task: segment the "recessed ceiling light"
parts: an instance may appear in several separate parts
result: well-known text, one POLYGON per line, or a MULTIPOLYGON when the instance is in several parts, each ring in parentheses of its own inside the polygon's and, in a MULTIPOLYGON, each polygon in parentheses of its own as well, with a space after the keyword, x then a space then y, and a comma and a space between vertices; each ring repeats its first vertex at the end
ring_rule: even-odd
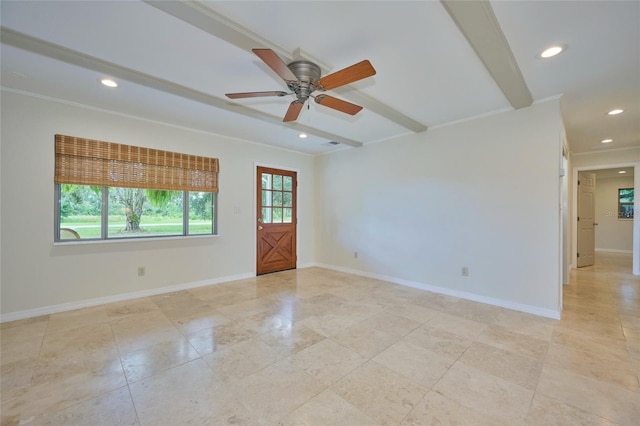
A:
POLYGON ((621 109, 613 109, 606 114, 611 115, 616 115, 620 114, 625 110, 621 109))
POLYGON ((309 136, 305 133, 301 133, 297 136, 302 139, 303 139, 308 137, 309 136))
POLYGON ((118 84, 114 80, 106 78, 104 78, 100 80, 100 83, 104 85, 105 86, 112 88, 118 87, 118 84))
POLYGON ((542 51, 538 56, 543 59, 547 59, 555 56, 561 53, 565 50, 566 50, 567 45, 555 45, 550 47, 549 47, 542 51))
POLYGON ((614 140, 610 139, 605 139, 600 142, 607 144, 605 143, 610 143, 614 140))
POLYGON ((617 173, 621 174, 625 174, 627 172, 625 170, 621 170, 617 173))

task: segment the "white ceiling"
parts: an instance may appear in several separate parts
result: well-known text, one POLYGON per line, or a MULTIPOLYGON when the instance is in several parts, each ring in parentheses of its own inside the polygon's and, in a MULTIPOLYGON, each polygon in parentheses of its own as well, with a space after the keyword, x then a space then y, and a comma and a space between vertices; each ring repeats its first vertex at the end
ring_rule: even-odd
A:
MULTIPOLYGON (((287 1, 170 2, 108 1, 1 1, 0 8, 2 31, 1 84, 5 90, 31 93, 60 100, 312 154, 379 141, 481 115, 513 109, 497 83, 443 5, 435 1, 373 1, 369 2, 287 1), (299 47, 333 72, 368 58, 378 74, 329 93, 366 107, 353 117, 310 102, 295 125, 285 126, 280 122, 292 98, 261 98, 229 100, 223 94, 230 92, 286 90, 284 82, 250 51, 250 47, 270 47, 288 61, 299 47), (115 77, 121 86, 109 90, 97 83, 104 76, 115 77), (303 141, 296 136, 302 129, 311 135, 303 141), (343 145, 329 145, 330 140, 340 140, 343 145)), ((640 147, 640 1, 502 1, 489 3, 534 102, 560 95, 569 142, 572 152, 640 147), (536 59, 537 52, 554 43, 567 43, 568 50, 554 59, 536 59), (624 114, 611 117, 605 113, 614 108, 624 108, 624 114), (603 145, 601 139, 611 138, 615 142, 603 145)))

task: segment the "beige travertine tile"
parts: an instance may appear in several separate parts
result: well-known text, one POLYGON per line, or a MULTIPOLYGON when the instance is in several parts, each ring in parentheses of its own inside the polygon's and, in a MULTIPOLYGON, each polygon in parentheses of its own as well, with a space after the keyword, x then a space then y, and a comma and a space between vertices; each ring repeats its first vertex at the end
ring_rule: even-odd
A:
POLYGON ((1 349, 3 353, 11 349, 12 346, 22 343, 37 341, 41 343, 48 325, 48 321, 24 322, 19 325, 13 325, 12 327, 2 328, 0 331, 0 335, 1 349))
POLYGON ((468 339, 438 328, 432 328, 427 324, 415 330, 403 338, 404 341, 424 348, 445 356, 455 358, 459 356, 471 345, 472 341, 468 339))
POLYGON ((331 338, 337 342, 355 351, 367 359, 376 355, 397 341, 398 337, 392 335, 378 330, 369 328, 360 324, 351 327, 339 333, 333 335, 331 338))
POLYGON ((521 424, 526 416, 533 395, 533 391, 520 386, 461 363, 457 362, 451 367, 432 389, 442 395, 457 402, 462 405, 488 417, 495 417, 513 424, 521 424))
POLYGON ((549 341, 553 333, 558 322, 557 320, 545 318, 535 315, 506 309, 502 309, 497 315, 493 324, 517 333, 526 335, 541 340, 549 341))
POLYGON ((552 343, 547 354, 546 361, 546 365, 551 365, 569 370, 587 377, 620 385, 630 390, 639 390, 640 386, 638 382, 637 374, 633 370, 631 362, 621 358, 605 350, 583 349, 578 349, 558 344, 552 343))
POLYGON ((104 305, 92 307, 54 314, 51 314, 48 322, 47 333, 52 333, 67 329, 94 324, 107 323, 109 319, 104 305))
POLYGON ((558 327, 553 333, 551 343, 565 346, 574 349, 584 351, 606 352, 608 354, 616 357, 622 361, 626 361, 628 357, 627 347, 624 341, 614 339, 610 339, 607 335, 593 336, 595 335, 581 333, 578 331, 569 330, 558 327))
POLYGON ((357 324, 357 322, 353 320, 347 315, 338 315, 324 311, 325 313, 309 316, 298 322, 301 324, 327 337, 340 332, 347 328, 357 324))
POLYGON ((403 419, 427 393, 427 389, 381 365, 370 360, 333 385, 331 389, 337 394, 372 418, 378 424, 390 424, 397 423, 403 419))
POLYGON ((188 315, 184 317, 178 317, 172 321, 179 331, 184 335, 192 334, 203 330, 212 328, 216 326, 230 322, 230 319, 214 310, 209 311, 188 315))
POLYGON ((640 418, 640 393, 628 390, 620 386, 586 377, 562 368, 545 365, 542 372, 536 392, 561 401, 588 412, 614 421, 624 425, 632 425, 637 423, 637 419, 640 418))
POLYGON ((443 311, 448 314, 474 321, 487 324, 494 323, 498 315, 502 310, 502 308, 468 300, 452 298, 456 303, 450 303, 443 311))
POLYGON ((33 424, 54 426, 73 425, 139 425, 129 390, 126 386, 118 389, 52 414, 45 415, 34 420, 33 424))
MULTIPOLYGON (((16 327, 38 323, 44 323, 48 322, 50 315, 43 315, 41 316, 33 317, 20 320, 11 321, 7 321, 0 324, 0 329, 2 333, 7 329, 16 327)), ((46 325, 43 326, 46 328, 46 325)))
POLYGON ((284 426, 312 426, 319 425, 328 426, 332 425, 339 426, 349 425, 372 426, 377 424, 376 422, 330 390, 325 390, 295 410, 280 423, 284 426))
POLYGON ((536 394, 526 419, 525 426, 537 426, 541 425, 550 426, 616 426, 617 424, 607 419, 595 415, 579 409, 572 406, 540 394, 536 394))
POLYGON ((543 365, 541 361, 511 352, 479 342, 474 342, 457 361, 475 368, 484 372, 506 380, 532 390, 536 387, 543 365))
POLYGON ((256 332, 247 328, 241 323, 231 321, 217 326, 210 329, 204 329, 194 333, 190 333, 185 335, 193 347, 202 355, 206 355, 213 352, 233 345, 252 338, 256 336, 256 332))
POLYGON ((413 320, 423 324, 427 322, 433 318, 438 312, 434 310, 417 305, 413 303, 405 303, 398 305, 394 305, 386 309, 386 312, 413 320))
POLYGON ((547 341, 530 337, 524 334, 516 333, 499 326, 491 325, 484 330, 484 332, 475 340, 494 346, 522 355, 541 360, 543 359, 547 351, 549 344, 547 341))
POLYGON ((238 424, 249 423, 252 419, 248 411, 237 400, 237 395, 230 389, 217 381, 215 375, 202 359, 196 359, 180 366, 175 367, 143 380, 134 383, 129 386, 140 424, 145 425, 218 424, 228 424, 232 420, 238 424))
POLYGON ((200 357, 200 355, 190 344, 186 338, 166 341, 121 355, 121 362, 128 382, 131 383, 153 375, 157 373, 200 357))
POLYGON ((205 362, 209 365, 217 380, 223 383, 232 383, 258 371, 263 368, 276 362, 280 359, 280 356, 257 338, 253 338, 231 346, 218 350, 204 357, 205 362))
POLYGON ((25 361, 38 356, 44 337, 47 324, 46 320, 41 322, 27 323, 0 330, 0 365, 4 366, 10 363, 25 361))
POLYGON ((42 415, 62 410, 99 395, 125 386, 126 382, 121 366, 117 369, 119 363, 112 362, 96 370, 88 366, 83 372, 71 371, 67 368, 57 366, 34 372, 34 379, 29 387, 21 388, 21 392, 15 392, 12 398, 2 403, 2 424, 25 422, 42 415))
POLYGON ((356 352, 329 339, 325 339, 297 353, 290 358, 293 365, 299 368, 328 386, 329 386, 349 373, 368 360, 356 352))
POLYGON ((325 336, 307 327, 301 323, 294 323, 294 324, 281 327, 277 327, 265 332, 258 337, 263 342, 282 357, 292 355, 325 339, 325 336))
POLYGON ((387 311, 385 311, 371 317, 361 322, 362 325, 387 333, 397 337, 402 337, 421 326, 421 322, 393 314, 387 311))
POLYGON ((483 332, 487 327, 487 325, 479 322, 443 313, 438 313, 426 323, 429 328, 443 330, 454 334, 472 341, 483 332))
POLYGON ((141 298, 118 302, 105 305, 107 315, 111 321, 123 318, 129 316, 150 313, 156 311, 160 312, 160 308, 149 298, 141 298))
POLYGON ((182 338, 182 335, 171 321, 160 311, 131 315, 112 321, 111 326, 115 340, 121 353, 127 353, 163 342, 182 338))
POLYGON ((238 381, 232 385, 237 399, 243 406, 247 407, 252 415, 267 424, 274 424, 285 417, 291 412, 324 390, 326 386, 293 365, 290 360, 284 359, 238 381))
POLYGON ((441 425, 496 426, 511 426, 513 423, 489 416, 483 415, 452 400, 436 392, 430 391, 405 418, 400 424, 404 426, 441 425))
POLYGON ((454 362, 454 359, 440 355, 418 346, 416 346, 401 340, 374 357, 373 360, 398 373, 429 389, 436 383, 454 362))

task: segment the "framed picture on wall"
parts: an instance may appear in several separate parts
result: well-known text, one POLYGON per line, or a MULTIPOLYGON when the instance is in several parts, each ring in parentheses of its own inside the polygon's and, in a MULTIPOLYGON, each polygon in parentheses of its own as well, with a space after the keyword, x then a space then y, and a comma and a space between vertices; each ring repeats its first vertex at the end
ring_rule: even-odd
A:
POLYGON ((619 188, 618 191, 618 219, 633 219, 634 215, 634 188, 619 188))

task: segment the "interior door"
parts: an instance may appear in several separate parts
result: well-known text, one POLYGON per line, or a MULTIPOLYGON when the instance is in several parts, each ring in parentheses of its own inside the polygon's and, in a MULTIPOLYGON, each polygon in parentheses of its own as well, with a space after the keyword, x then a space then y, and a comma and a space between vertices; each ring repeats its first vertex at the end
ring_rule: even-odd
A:
POLYGON ((297 257, 296 252, 296 227, 297 221, 296 200, 297 176, 296 172, 257 166, 257 210, 256 214, 257 222, 257 262, 256 271, 257 275, 296 268, 297 257))
POLYGON ((577 220, 578 228, 577 243, 578 247, 577 262, 578 267, 590 266, 594 264, 595 258, 595 225, 594 221, 595 215, 595 198, 596 178, 594 173, 586 172, 580 172, 578 176, 578 215, 577 220))

